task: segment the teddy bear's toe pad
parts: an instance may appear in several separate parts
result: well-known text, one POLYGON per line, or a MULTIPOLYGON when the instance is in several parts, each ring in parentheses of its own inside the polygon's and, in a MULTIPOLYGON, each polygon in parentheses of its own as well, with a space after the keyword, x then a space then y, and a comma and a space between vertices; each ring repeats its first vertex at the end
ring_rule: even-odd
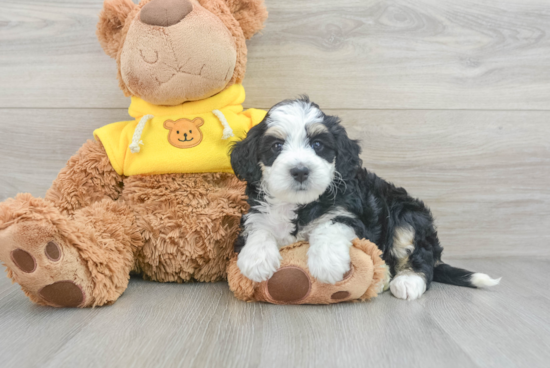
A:
POLYGON ((26 273, 31 273, 35 271, 37 266, 36 260, 31 254, 24 250, 19 248, 12 251, 10 255, 13 262, 17 268, 26 273))
POLYGON ((347 291, 338 291, 331 295, 331 299, 334 300, 341 300, 349 298, 351 294, 347 291))
POLYGON ((51 261, 56 262, 60 260, 61 256, 61 250, 58 244, 52 241, 51 241, 46 245, 45 250, 45 254, 51 261))
POLYGON ((42 288, 39 292, 40 296, 46 301, 52 305, 62 307, 78 307, 85 301, 84 293, 80 287, 71 281, 59 281, 42 288))
POLYGON ((267 283, 267 290, 271 298, 276 301, 285 303, 292 302, 296 302, 307 297, 311 289, 311 283, 309 277, 303 269, 296 267, 284 267, 279 270, 271 277, 267 283))

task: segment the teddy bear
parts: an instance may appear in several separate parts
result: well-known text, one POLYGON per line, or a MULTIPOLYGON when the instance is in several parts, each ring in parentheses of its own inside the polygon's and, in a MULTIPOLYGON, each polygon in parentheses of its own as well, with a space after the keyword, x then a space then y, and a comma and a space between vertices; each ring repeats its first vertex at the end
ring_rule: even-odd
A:
POLYGON ((140 274, 146 279, 162 282, 215 281, 226 279, 226 267, 232 255, 241 217, 247 208, 244 186, 233 174, 228 153, 232 143, 263 119, 265 111, 253 109, 243 111, 245 92, 241 83, 245 73, 247 57, 246 41, 261 29, 268 15, 262 0, 142 0, 138 5, 129 0, 106 0, 99 17, 97 36, 105 52, 117 61, 120 89, 132 100, 128 111, 133 120, 104 125, 93 132, 95 140, 87 141, 62 169, 43 199, 23 193, 0 204, 0 259, 6 266, 8 276, 18 283, 29 298, 37 304, 58 307, 90 307, 113 304, 126 289, 131 272, 140 274))
POLYGON ((246 40, 262 29, 268 14, 262 0, 142 0, 138 5, 129 0, 106 0, 97 26, 97 36, 105 52, 117 61, 119 88, 132 100, 128 111, 132 120, 104 125, 93 132, 94 139, 86 142, 60 172, 43 199, 23 193, 0 204, 0 256, 9 276, 34 303, 54 307, 93 307, 113 304, 127 288, 131 273, 141 274, 145 279, 161 282, 217 281, 229 278, 230 288, 239 299, 284 304, 322 304, 371 298, 384 288, 385 268, 374 245, 357 240, 351 250, 352 273, 337 285, 322 285, 311 277, 307 269, 307 243, 298 243, 282 250, 282 268, 266 283, 256 284, 242 276, 236 266, 234 247, 242 216, 248 209, 244 183, 236 178, 231 167, 229 153, 233 144, 264 118, 266 112, 255 109, 243 110, 245 94, 242 84, 247 60, 246 40))
POLYGON ((303 240, 279 249, 282 258, 280 267, 268 280, 261 282, 255 282, 244 277, 237 266, 237 254, 233 256, 228 266, 228 281, 230 289, 238 299, 249 302, 265 302, 275 304, 331 304, 345 302, 368 301, 375 297, 380 293, 388 289, 390 278, 389 268, 382 258, 382 253, 375 244, 366 239, 354 239, 350 251, 351 268, 342 280, 333 285, 322 283, 312 277, 308 269, 307 261, 308 243, 303 240))

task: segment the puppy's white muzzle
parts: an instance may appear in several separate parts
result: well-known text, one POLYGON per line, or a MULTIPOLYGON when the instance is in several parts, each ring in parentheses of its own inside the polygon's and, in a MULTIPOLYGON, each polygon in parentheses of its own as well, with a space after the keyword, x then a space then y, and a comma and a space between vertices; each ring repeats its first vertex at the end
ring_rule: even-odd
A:
POLYGON ((287 203, 306 204, 316 200, 320 195, 324 193, 332 181, 334 176, 334 164, 328 162, 317 156, 313 150, 309 148, 294 149, 288 148, 283 151, 275 161, 272 166, 263 168, 263 184, 269 194, 277 199, 287 203))

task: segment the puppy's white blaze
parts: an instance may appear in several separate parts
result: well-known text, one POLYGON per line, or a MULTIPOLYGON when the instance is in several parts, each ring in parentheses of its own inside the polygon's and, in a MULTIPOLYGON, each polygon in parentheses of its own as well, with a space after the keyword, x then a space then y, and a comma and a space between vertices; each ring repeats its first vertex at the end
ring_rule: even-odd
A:
POLYGON ((316 227, 311 233, 310 238, 310 247, 308 251, 308 267, 311 275, 323 283, 334 284, 342 280, 345 273, 350 270, 350 252, 351 242, 356 236, 355 231, 345 224, 328 222, 316 227))
POLYGON ((333 180, 335 173, 335 162, 330 163, 318 156, 310 145, 307 134, 307 126, 320 130, 312 124, 317 125, 323 123, 323 113, 309 103, 302 101, 294 101, 275 108, 270 111, 267 122, 270 132, 286 138, 281 152, 271 167, 262 167, 262 185, 270 195, 282 201, 299 204, 306 204, 316 200, 324 193, 333 180), (302 184, 295 181, 290 174, 290 170, 298 166, 305 166, 310 170, 308 179, 302 184))
POLYGON ((501 278, 495 279, 492 278, 486 274, 480 273, 474 273, 471 277, 470 281, 472 285, 473 285, 479 288, 488 287, 494 286, 499 284, 501 280, 501 278))
POLYGON ((395 230, 393 240, 393 246, 391 252, 392 255, 397 258, 400 259, 407 257, 414 249, 414 239, 415 233, 414 229, 410 226, 404 226, 402 227, 397 227, 395 230))
POLYGON ((413 300, 417 299, 422 296, 426 289, 426 283, 423 277, 417 274, 412 271, 403 271, 398 273, 390 283, 390 290, 394 296, 400 299, 409 300, 413 300))
POLYGON ((321 123, 323 120, 323 115, 321 111, 309 103, 300 100, 285 104, 284 104, 271 110, 266 124, 270 127, 274 125, 280 126, 288 132, 300 128, 305 128, 306 125, 316 123, 321 123))

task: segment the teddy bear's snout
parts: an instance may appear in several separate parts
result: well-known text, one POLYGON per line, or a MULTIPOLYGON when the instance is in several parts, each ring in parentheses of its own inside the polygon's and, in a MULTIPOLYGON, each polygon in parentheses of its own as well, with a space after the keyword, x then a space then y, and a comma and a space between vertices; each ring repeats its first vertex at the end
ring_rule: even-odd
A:
POLYGON ((190 0, 152 0, 141 9, 140 18, 142 22, 149 25, 167 27, 177 24, 187 16, 193 9, 193 7, 190 0))

